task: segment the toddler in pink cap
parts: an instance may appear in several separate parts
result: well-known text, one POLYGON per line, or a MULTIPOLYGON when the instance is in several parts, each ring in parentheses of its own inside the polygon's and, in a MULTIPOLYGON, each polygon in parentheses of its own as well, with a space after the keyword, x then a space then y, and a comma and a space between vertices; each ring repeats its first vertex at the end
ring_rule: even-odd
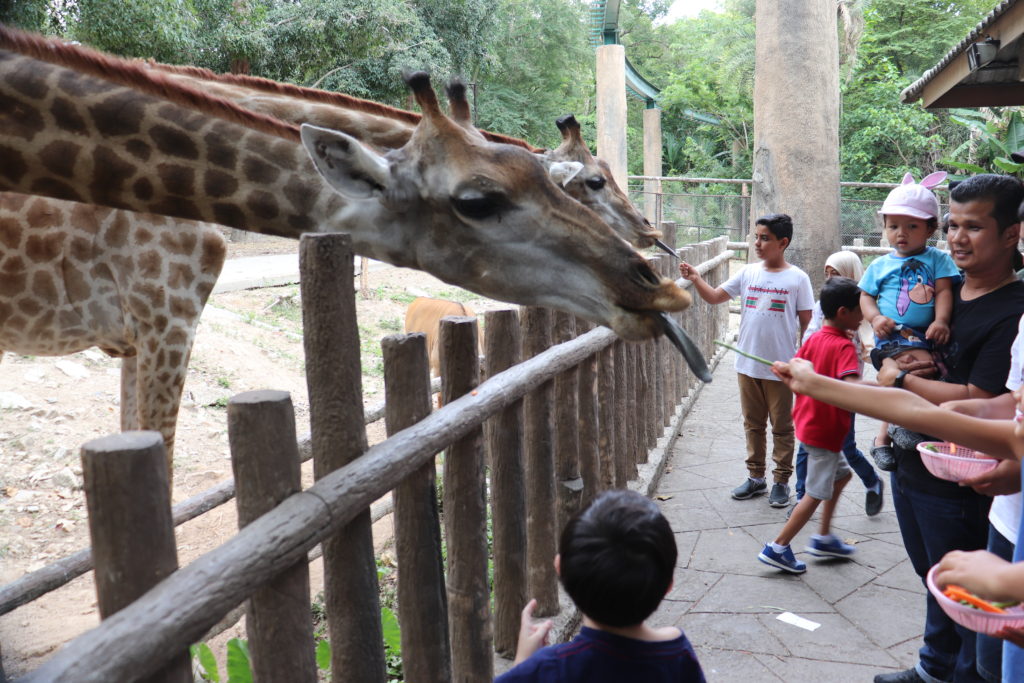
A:
MULTIPOLYGON (((946 179, 946 172, 935 172, 915 183, 911 174, 907 172, 901 184, 890 192, 879 212, 884 220, 884 233, 893 250, 870 264, 860 281, 862 313, 874 331, 875 343, 872 359, 877 369, 883 359, 907 353, 929 359, 931 347, 948 342, 952 309, 952 281, 959 273, 950 255, 926 244, 938 227, 939 203, 931 189, 946 179)), ((870 451, 880 469, 891 470, 895 464, 887 432, 884 424, 870 451)))

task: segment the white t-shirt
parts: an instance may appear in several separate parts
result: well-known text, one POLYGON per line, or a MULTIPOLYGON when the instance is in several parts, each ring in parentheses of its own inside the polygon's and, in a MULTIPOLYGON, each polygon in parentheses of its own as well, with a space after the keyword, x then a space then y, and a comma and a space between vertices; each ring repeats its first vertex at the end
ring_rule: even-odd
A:
MULTIPOLYGON (((804 271, 792 264, 780 271, 770 272, 764 269, 762 262, 747 265, 722 285, 722 289, 732 297, 741 296, 741 318, 738 347, 744 351, 772 361, 790 359, 795 355, 800 331, 797 311, 812 311, 814 301, 810 279, 804 271)), ((755 378, 777 380, 768 366, 742 356, 736 355, 736 372, 755 378)))
MULTIPOLYGON (((1012 543, 1016 544, 1020 525, 1022 510, 1022 494, 1020 492, 1013 494, 995 496, 990 510, 989 521, 996 530, 1012 543)), ((1024 382, 1024 315, 1018 326, 1018 333, 1011 348, 1011 366, 1005 386, 1012 391, 1021 387, 1024 382)))

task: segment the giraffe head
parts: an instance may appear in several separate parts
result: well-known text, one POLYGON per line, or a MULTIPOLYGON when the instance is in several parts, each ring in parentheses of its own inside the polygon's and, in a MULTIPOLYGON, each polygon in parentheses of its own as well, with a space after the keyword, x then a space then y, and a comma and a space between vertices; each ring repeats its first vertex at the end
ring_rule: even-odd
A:
POLYGON ((303 124, 301 139, 320 173, 334 189, 352 202, 373 203, 379 225, 412 220, 411 234, 393 245, 419 266, 452 283, 472 281, 472 289, 490 297, 519 303, 558 307, 611 327, 623 338, 640 339, 658 335, 663 325, 655 312, 682 310, 690 304, 690 296, 671 281, 656 276, 645 259, 609 228, 597 215, 559 190, 536 155, 516 146, 490 142, 463 122, 443 115, 426 73, 406 77, 424 114, 407 146, 379 155, 345 134, 303 124))
POLYGON ((607 162, 593 156, 582 138, 579 124, 572 114, 559 118, 556 123, 562 135, 562 145, 544 155, 551 162, 575 161, 583 165, 581 171, 574 175, 564 178, 561 183, 565 192, 590 208, 608 224, 615 227, 622 236, 636 246, 642 248, 652 246, 661 235, 632 204, 627 196, 615 181, 607 162))

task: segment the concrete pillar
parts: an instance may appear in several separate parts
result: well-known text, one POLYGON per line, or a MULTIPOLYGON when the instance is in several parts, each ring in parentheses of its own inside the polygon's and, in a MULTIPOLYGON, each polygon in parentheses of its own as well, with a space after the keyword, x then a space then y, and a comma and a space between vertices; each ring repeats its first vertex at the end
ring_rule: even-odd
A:
POLYGON ((794 238, 786 258, 807 272, 817 293, 823 281, 823 266, 827 256, 839 249, 839 154, 838 139, 839 105, 837 22, 834 0, 757 0, 755 17, 756 33, 754 101, 754 140, 752 218, 779 211, 793 216, 794 238))
MULTIPOLYGON (((644 153, 643 175, 657 177, 662 175, 662 147, 661 110, 657 108, 648 108, 643 111, 644 153)), ((661 218, 658 214, 658 202, 661 189, 661 180, 652 181, 648 180, 644 182, 644 199, 643 208, 645 217, 654 225, 658 225, 661 218)))
POLYGON ((609 165, 616 183, 623 189, 627 188, 627 145, 626 141, 627 115, 625 81, 625 62, 624 47, 620 45, 604 45, 597 48, 597 90, 596 95, 597 155, 605 160, 609 165))

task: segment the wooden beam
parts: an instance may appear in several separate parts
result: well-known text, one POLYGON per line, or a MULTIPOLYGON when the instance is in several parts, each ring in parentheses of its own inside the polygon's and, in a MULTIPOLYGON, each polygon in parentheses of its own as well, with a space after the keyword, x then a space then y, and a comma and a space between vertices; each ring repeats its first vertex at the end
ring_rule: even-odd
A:
POLYGON ((929 108, 951 108, 958 107, 971 108, 987 106, 1017 106, 1024 105, 1024 83, 1018 82, 1007 83, 976 85, 964 85, 955 87, 938 98, 925 106, 929 108))
MULTIPOLYGON (((1024 99, 1015 102, 995 101, 983 101, 979 103, 963 103, 957 98, 947 98, 957 87, 975 87, 960 85, 971 75, 965 50, 926 83, 921 93, 922 105, 927 108, 995 106, 1006 106, 1024 103, 1024 99)), ((1003 48, 1024 35, 1024 3, 1017 3, 1003 14, 985 30, 984 34, 1000 41, 1003 48)), ((997 89, 1011 87, 1011 84, 990 86, 997 89)))

